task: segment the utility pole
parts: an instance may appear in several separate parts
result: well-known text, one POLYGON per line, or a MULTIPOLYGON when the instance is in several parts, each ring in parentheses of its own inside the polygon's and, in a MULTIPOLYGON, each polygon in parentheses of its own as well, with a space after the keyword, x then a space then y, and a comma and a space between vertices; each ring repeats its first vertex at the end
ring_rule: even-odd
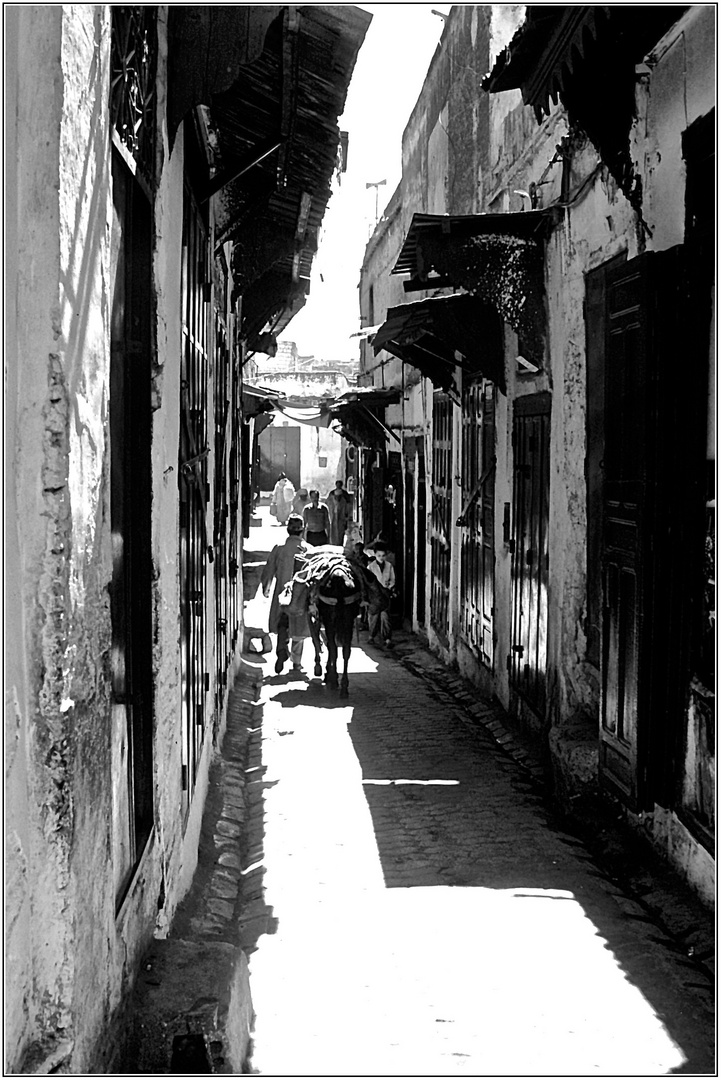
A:
POLYGON ((379 219, 379 194, 378 190, 380 186, 385 186, 387 181, 384 179, 377 182, 370 182, 366 183, 366 190, 373 188, 375 189, 375 215, 372 227, 370 231, 372 232, 376 225, 379 219))

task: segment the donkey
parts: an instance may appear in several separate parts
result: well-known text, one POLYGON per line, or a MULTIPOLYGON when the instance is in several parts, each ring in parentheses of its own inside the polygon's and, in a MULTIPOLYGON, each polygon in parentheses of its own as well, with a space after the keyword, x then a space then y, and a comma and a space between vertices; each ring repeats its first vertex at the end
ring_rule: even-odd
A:
POLYGON ((315 655, 314 675, 322 675, 321 656, 322 634, 328 651, 325 679, 326 686, 338 687, 338 651, 343 655, 343 670, 340 680, 340 698, 349 698, 348 668, 355 623, 362 600, 367 598, 367 586, 363 570, 335 549, 324 548, 315 550, 299 575, 309 584, 309 622, 315 655))

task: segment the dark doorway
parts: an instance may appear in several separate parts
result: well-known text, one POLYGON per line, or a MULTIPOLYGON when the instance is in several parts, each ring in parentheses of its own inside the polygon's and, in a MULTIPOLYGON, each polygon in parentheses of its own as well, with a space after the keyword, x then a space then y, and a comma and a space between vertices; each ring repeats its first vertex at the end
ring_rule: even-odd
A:
POLYGON ((300 428, 271 424, 263 431, 258 439, 259 455, 259 464, 258 483, 261 491, 272 491, 280 473, 284 472, 296 489, 301 486, 300 449, 300 428))
POLYGON ((462 498, 463 508, 461 518, 461 629, 465 642, 485 666, 492 667, 494 656, 494 558, 495 448, 495 395, 493 382, 479 381, 464 388, 462 407, 462 498))
POLYGON ((425 626, 426 622, 426 553, 428 538, 427 507, 426 487, 427 481, 425 459, 425 449, 423 437, 419 437, 417 441, 418 454, 417 459, 417 533, 418 539, 416 565, 416 615, 419 625, 425 626))
POLYGON ((114 279, 112 308, 109 422, 111 477, 110 504, 112 543, 112 578, 111 585, 113 725, 114 793, 114 866, 118 901, 123 895, 153 827, 153 772, 152 749, 153 719, 153 581, 151 556, 151 479, 152 271, 152 211, 149 199, 116 150, 112 152, 114 224, 113 233, 114 279))
POLYGON ((453 403, 446 394, 436 392, 434 396, 433 411, 432 507, 431 519, 431 623, 442 642, 448 646, 451 554, 450 536, 451 532, 453 419, 453 403))
POLYGON ((209 440, 208 411, 210 325, 205 283, 209 280, 207 223, 188 183, 185 183, 182 282, 182 333, 179 460, 181 621, 180 628, 182 718, 181 753, 183 808, 187 814, 201 756, 206 724, 206 695, 211 677, 206 663, 208 609, 207 566, 212 537, 207 530, 207 509, 210 498, 208 471, 209 440))
POLYGON ((415 579, 416 549, 416 524, 415 501, 416 465, 416 440, 411 437, 404 440, 405 477, 404 482, 405 497, 404 504, 404 524, 405 548, 402 608, 405 621, 412 625, 415 579))
POLYGON ((511 650, 509 661, 510 682, 515 691, 541 720, 545 719, 546 696, 548 597, 549 449, 551 396, 546 392, 517 399, 514 405, 513 440, 514 467, 512 537, 512 595, 511 650))

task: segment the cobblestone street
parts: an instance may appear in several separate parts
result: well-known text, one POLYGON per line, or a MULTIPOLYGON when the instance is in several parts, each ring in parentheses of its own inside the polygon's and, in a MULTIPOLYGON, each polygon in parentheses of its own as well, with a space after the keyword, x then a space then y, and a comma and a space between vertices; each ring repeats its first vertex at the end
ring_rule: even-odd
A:
MULTIPOLYGON (((256 1020, 250 1068, 263 1075, 653 1075, 714 1072, 713 984, 627 893, 601 873, 582 844, 553 821, 532 771, 514 758, 469 709, 416 673, 407 640, 395 652, 368 648, 363 633, 350 661, 350 699, 344 703, 318 679, 273 674, 274 654, 258 659, 264 678, 248 777, 249 827, 245 873, 248 883, 242 920, 256 1020)), ((265 602, 260 595, 248 605, 250 625, 261 626, 265 602)))

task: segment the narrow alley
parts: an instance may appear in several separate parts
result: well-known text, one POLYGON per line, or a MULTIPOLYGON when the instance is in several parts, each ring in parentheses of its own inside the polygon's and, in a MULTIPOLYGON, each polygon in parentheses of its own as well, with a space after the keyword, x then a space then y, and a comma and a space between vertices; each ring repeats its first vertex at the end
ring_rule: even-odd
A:
MULTIPOLYGON (((648 919, 640 905, 601 873, 580 842, 556 825, 531 774, 451 697, 413 672, 410 635, 393 650, 369 648, 363 631, 351 653, 349 700, 343 702, 317 678, 273 673, 274 653, 257 658, 263 674, 261 724, 254 734, 259 749, 248 772, 249 824, 245 870, 263 885, 244 909, 244 946, 248 954, 255 1021, 250 1068, 263 1075, 653 1075, 713 1072, 713 983, 648 919)), ((254 532, 250 547, 270 547, 285 531, 268 525, 254 532)), ((263 626, 265 601, 261 591, 246 605, 248 625, 263 626)))

